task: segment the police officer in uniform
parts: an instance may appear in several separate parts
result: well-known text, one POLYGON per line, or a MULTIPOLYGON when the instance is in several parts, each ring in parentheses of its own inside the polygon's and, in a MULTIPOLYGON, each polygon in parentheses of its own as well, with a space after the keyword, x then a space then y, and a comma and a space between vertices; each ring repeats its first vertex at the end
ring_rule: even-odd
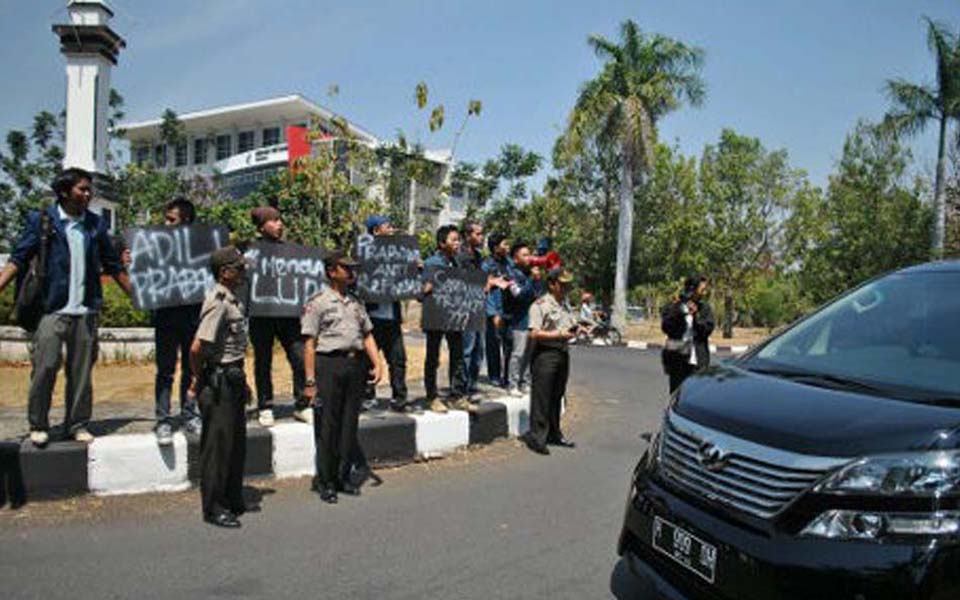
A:
POLYGON ((530 310, 529 337, 532 345, 531 373, 532 377, 530 430, 524 437, 524 441, 531 450, 540 454, 549 454, 547 444, 572 448, 574 443, 565 438, 560 428, 561 403, 565 393, 569 372, 568 342, 575 337, 579 324, 566 302, 566 296, 573 277, 561 268, 554 268, 546 276, 547 292, 533 303, 530 310))
POLYGON ((358 495, 359 489, 350 480, 350 467, 357 454, 357 433, 360 408, 363 398, 368 366, 373 365, 369 372, 369 381, 375 384, 381 379, 381 367, 371 321, 362 302, 347 292, 355 277, 354 269, 359 264, 340 250, 333 250, 325 260, 325 269, 329 285, 310 299, 304 308, 301 324, 305 347, 305 396, 315 403, 314 429, 316 452, 316 473, 312 487, 326 503, 337 503, 337 490, 358 495))
POLYGON ((204 520, 216 526, 231 528, 241 527, 237 517, 245 511, 242 489, 246 444, 245 402, 249 394, 243 366, 247 342, 247 328, 244 304, 234 294, 245 278, 245 261, 240 252, 232 245, 213 251, 210 262, 217 284, 206 296, 200 315, 200 323, 190 350, 190 361, 193 374, 189 390, 197 396, 202 418, 201 449, 201 494, 204 520))

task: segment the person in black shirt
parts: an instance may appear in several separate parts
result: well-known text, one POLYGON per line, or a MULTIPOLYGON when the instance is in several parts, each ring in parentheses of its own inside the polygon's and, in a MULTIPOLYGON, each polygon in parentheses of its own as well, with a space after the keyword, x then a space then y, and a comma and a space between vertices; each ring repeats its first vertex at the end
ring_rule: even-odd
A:
POLYGON ((662 353, 663 368, 669 377, 670 394, 676 391, 687 377, 694 371, 708 367, 710 362, 709 337, 715 328, 715 321, 712 309, 706 298, 708 287, 708 279, 701 276, 692 276, 685 280, 683 291, 669 304, 663 308, 661 315, 661 328, 668 338, 662 353))

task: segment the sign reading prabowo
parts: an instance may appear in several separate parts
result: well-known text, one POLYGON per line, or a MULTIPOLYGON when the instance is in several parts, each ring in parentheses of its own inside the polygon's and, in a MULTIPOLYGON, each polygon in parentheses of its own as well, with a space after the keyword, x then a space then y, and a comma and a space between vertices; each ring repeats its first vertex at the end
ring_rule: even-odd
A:
POLYGON ((422 329, 426 331, 481 331, 485 323, 485 285, 488 277, 484 272, 476 269, 444 268, 433 268, 426 269, 426 280, 432 283, 433 290, 423 298, 422 329))
POLYGON ((227 243, 228 233, 225 227, 197 224, 173 227, 158 226, 143 228, 132 228, 125 231, 125 241, 131 253, 131 263, 128 270, 133 290, 133 303, 137 309, 148 310, 202 303, 206 292, 215 284, 210 267, 210 254, 227 243))
POLYGON ((418 296, 422 286, 419 270, 419 247, 416 237, 407 235, 375 236, 364 234, 357 239, 355 257, 361 264, 357 271, 357 293, 363 301, 373 303, 381 303, 414 298, 418 296))
POLYGON ((250 245, 245 255, 251 265, 247 273, 249 290, 248 303, 250 317, 299 317, 308 299, 320 291, 324 281, 323 252, 320 248, 303 246, 291 243, 275 243, 259 241, 250 245))

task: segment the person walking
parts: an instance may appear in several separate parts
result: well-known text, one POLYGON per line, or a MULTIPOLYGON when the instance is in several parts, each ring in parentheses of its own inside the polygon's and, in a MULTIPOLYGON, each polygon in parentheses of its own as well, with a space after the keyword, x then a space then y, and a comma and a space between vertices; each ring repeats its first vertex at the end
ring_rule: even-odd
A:
POLYGON ((571 448, 576 445, 563 435, 560 425, 562 399, 565 394, 569 373, 570 360, 568 348, 569 341, 575 337, 578 327, 577 318, 570 309, 566 299, 573 277, 560 267, 548 272, 546 279, 547 293, 534 302, 530 310, 529 330, 532 362, 531 369, 531 409, 530 428, 523 440, 531 450, 540 454, 549 454, 548 444, 571 448))
MULTIPOLYGON (((486 321, 485 338, 487 373, 490 383, 504 388, 508 387, 508 362, 512 345, 512 339, 506 321, 503 305, 503 288, 495 285, 490 287, 485 305, 486 321)), ((482 263, 482 268, 489 278, 498 279, 506 283, 508 277, 510 246, 505 234, 495 233, 488 236, 487 243, 490 255, 482 263)))
POLYGON ((32 261, 41 251, 41 245, 46 244, 46 258, 42 280, 42 316, 33 334, 31 355, 32 369, 28 399, 28 413, 31 443, 40 448, 49 442, 49 414, 53 391, 66 347, 66 388, 64 429, 74 440, 87 443, 94 439, 87 427, 92 413, 92 368, 97 359, 99 311, 102 303, 101 273, 111 276, 129 297, 132 292, 129 279, 108 231, 108 222, 88 209, 93 193, 91 174, 79 168, 67 168, 55 178, 51 186, 57 202, 41 210, 31 212, 6 265, 0 273, 0 292, 16 277, 18 288, 23 281, 32 261))
POLYGON ((238 518, 246 509, 242 493, 243 474, 246 450, 246 429, 245 406, 249 391, 243 366, 247 343, 247 322, 244 304, 235 294, 245 280, 246 266, 243 256, 235 246, 226 246, 211 253, 210 266, 217 283, 207 294, 201 310, 200 322, 190 350, 190 360, 193 375, 189 391, 197 396, 202 418, 202 429, 200 445, 200 483, 203 519, 214 526, 230 528, 241 527, 238 518))
MULTIPOLYGON (((485 334, 483 330, 463 332, 463 353, 466 393, 469 396, 477 393, 477 388, 481 364, 483 360, 485 352, 484 348, 485 334)), ((467 221, 463 227, 464 238, 458 264, 463 268, 482 270, 483 262, 484 230, 481 223, 474 221, 467 221)), ((488 283, 485 292, 489 293, 492 284, 488 283)))
POLYGON ((707 368, 710 362, 709 338, 715 327, 715 320, 712 308, 706 299, 709 283, 707 277, 691 276, 685 280, 683 290, 671 303, 664 307, 661 313, 661 329, 668 336, 661 356, 664 369, 669 378, 669 390, 672 395, 689 375, 697 370, 707 368))
POLYGON ((316 472, 312 485, 325 503, 337 503, 339 491, 358 495, 360 489, 351 482, 349 470, 358 453, 356 447, 359 415, 368 368, 371 364, 369 381, 375 385, 382 376, 377 347, 373 335, 373 325, 362 303, 347 292, 355 277, 355 269, 358 263, 341 250, 333 250, 325 259, 325 270, 329 285, 307 302, 301 320, 301 327, 305 348, 306 398, 310 401, 323 401, 322 407, 315 403, 314 427, 316 472))
MULTIPOLYGON (((406 353, 402 327, 402 313, 400 301, 389 303, 367 304, 366 309, 373 325, 373 335, 377 346, 383 353, 388 366, 391 391, 390 409, 401 412, 407 410, 406 361, 406 353)), ((375 236, 391 236, 397 233, 389 218, 382 215, 371 215, 365 222, 368 233, 375 236)))
MULTIPOLYGON (((463 332, 448 330, 426 330, 426 352, 424 368, 424 379, 427 403, 430 410, 439 413, 446 413, 450 407, 438 397, 437 382, 437 374, 441 342, 446 339, 448 349, 449 365, 450 396, 448 401, 457 410, 470 410, 469 402, 463 397, 466 390, 466 378, 463 357, 463 332)), ((424 267, 442 269, 459 267, 458 259, 460 247, 459 231, 455 225, 445 225, 438 229, 436 234, 437 252, 425 261, 424 267)), ((432 284, 426 281, 423 291, 424 295, 432 294, 432 284)))
POLYGON ((529 246, 523 242, 515 242, 510 251, 512 260, 508 272, 509 282, 505 282, 502 294, 504 309, 507 316, 507 324, 511 337, 511 353, 508 361, 509 367, 508 379, 511 396, 523 396, 527 391, 527 383, 529 378, 530 348, 528 343, 529 327, 529 309, 533 302, 541 293, 542 288, 539 279, 540 275, 539 268, 530 266, 531 255, 529 246))
MULTIPOLYGON (((275 341, 279 340, 291 369, 293 378, 294 418, 308 424, 313 422, 313 413, 304 395, 304 348, 300 330, 300 320, 296 317, 250 317, 250 337, 254 350, 254 372, 258 411, 258 421, 262 427, 272 427, 276 421, 273 409, 274 393, 272 377, 273 352, 275 341)), ((251 218, 258 231, 260 242, 264 244, 283 244, 284 226, 280 212, 272 206, 261 206, 251 210, 251 218)))
MULTIPOLYGON (((152 313, 155 336, 155 360, 156 366, 155 389, 155 416, 157 421, 155 432, 158 445, 167 447, 173 443, 173 418, 171 412, 171 399, 173 383, 179 355, 181 367, 179 390, 181 420, 185 431, 194 434, 200 434, 202 422, 196 402, 196 397, 189 392, 190 382, 190 349, 199 324, 201 303, 181 306, 159 308, 152 313)), ((169 227, 193 224, 195 218, 195 208, 192 202, 180 196, 165 205, 164 224, 169 227)))

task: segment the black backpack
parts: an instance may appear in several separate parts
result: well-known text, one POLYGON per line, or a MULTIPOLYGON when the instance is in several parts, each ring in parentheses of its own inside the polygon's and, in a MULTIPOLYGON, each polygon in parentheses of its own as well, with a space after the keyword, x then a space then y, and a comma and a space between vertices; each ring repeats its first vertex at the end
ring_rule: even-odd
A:
POLYGON ((35 332, 44 313, 44 303, 43 290, 46 277, 46 270, 50 240, 52 229, 51 219, 47 210, 42 210, 40 218, 41 238, 39 251, 31 261, 25 274, 20 280, 16 293, 15 308, 15 318, 18 324, 27 332, 35 332))

